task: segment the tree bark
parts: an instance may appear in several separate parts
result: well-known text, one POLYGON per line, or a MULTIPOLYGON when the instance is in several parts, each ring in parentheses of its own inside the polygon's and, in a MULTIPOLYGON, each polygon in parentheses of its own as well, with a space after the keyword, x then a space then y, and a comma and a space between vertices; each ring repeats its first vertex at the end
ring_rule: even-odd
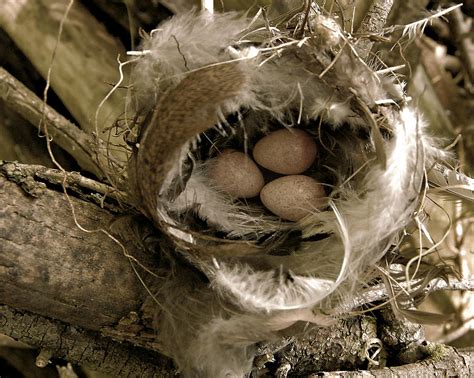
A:
POLYGON ((101 372, 117 377, 166 377, 175 375, 175 370, 171 361, 162 355, 154 351, 135 346, 127 342, 117 342, 96 332, 85 331, 64 323, 26 312, 14 310, 8 307, 0 305, 0 332, 33 346, 38 347, 50 353, 55 357, 64 359, 70 362, 88 366, 101 372))
POLYGON ((367 371, 341 371, 308 376, 314 378, 324 376, 331 377, 335 376, 343 378, 365 377, 382 378, 394 378, 431 377, 435 378, 442 377, 472 377, 474 373, 474 352, 470 351, 462 352, 450 347, 440 346, 437 354, 425 360, 410 364, 405 365, 367 371))
MULTIPOLYGON (((0 176, 0 191, 2 206, 0 213, 0 303, 57 319, 92 330, 98 330, 104 326, 113 324, 131 311, 138 310, 143 299, 145 291, 134 274, 129 261, 119 246, 102 232, 87 233, 78 228, 74 221, 70 206, 63 195, 45 188, 44 184, 36 182, 32 177, 25 179, 33 192, 39 196, 35 199, 27 195, 15 184, 0 176)), ((71 203, 74 207, 78 224, 89 230, 106 229, 113 218, 113 214, 92 204, 71 198, 71 203)), ((141 259, 148 258, 136 248, 129 252, 141 259)))

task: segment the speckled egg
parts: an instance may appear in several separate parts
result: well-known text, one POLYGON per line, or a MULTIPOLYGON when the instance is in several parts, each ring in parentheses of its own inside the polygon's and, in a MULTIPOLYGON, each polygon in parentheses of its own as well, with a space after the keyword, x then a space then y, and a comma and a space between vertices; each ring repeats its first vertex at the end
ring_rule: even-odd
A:
POLYGON ((213 184, 219 189, 237 198, 249 198, 257 196, 264 185, 264 179, 260 170, 251 158, 241 152, 230 149, 225 149, 215 158, 210 161, 208 167, 208 175, 213 184))
POLYGON ((263 187, 260 193, 260 197, 262 202, 268 210, 285 220, 293 221, 297 221, 319 208, 326 206, 326 195, 323 186, 311 177, 303 175, 289 175, 273 180, 263 187))
POLYGON ((290 175, 295 174, 299 174, 307 170, 315 162, 317 151, 316 144, 311 136, 303 130, 299 129, 282 129, 271 133, 258 141, 253 150, 253 156, 256 162, 265 168, 277 173, 290 175))

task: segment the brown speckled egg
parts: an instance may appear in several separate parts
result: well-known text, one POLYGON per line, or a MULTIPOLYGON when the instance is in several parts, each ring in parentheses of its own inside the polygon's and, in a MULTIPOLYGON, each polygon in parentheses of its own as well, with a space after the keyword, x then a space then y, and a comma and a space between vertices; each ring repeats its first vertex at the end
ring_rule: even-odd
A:
POLYGON ((326 195, 323 186, 311 177, 303 175, 289 175, 274 180, 264 186, 260 193, 260 197, 262 202, 268 210, 285 220, 297 221, 319 208, 326 206, 326 195))
POLYGON ((265 168, 277 173, 284 174, 299 174, 305 171, 312 165, 315 160, 317 152, 316 144, 310 135, 302 129, 282 129, 271 133, 258 141, 253 150, 253 156, 256 162, 265 168))
POLYGON ((214 185, 219 189, 237 198, 250 198, 258 195, 264 184, 264 179, 262 173, 253 160, 243 153, 230 149, 225 149, 215 158, 209 162, 208 171, 209 177, 214 185))

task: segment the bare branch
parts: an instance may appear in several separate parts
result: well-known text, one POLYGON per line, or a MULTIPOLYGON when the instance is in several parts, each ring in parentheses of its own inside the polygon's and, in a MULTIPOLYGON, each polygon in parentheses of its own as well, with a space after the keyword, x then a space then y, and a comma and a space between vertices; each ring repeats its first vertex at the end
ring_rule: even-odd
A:
MULTIPOLYGON (((114 83, 118 78, 116 59, 118 55, 125 56, 125 50, 118 40, 110 36, 104 26, 76 1, 64 25, 64 38, 58 47, 51 78, 51 86, 84 130, 91 132, 95 131, 94 114, 100 102, 110 89, 110 83, 114 83)), ((47 76, 57 39, 60 21, 65 12, 68 3, 61 0, 27 0, 23 1, 8 0, 0 2, 0 25, 28 58, 43 77, 47 76)), ((102 108, 98 122, 99 130, 102 131, 110 127, 123 111, 125 92, 116 92, 102 108)), ((124 143, 118 138, 112 137, 113 144, 124 143)), ((104 134, 98 136, 104 139, 104 134)))
MULTIPOLYGON (((383 378, 396 377, 401 378, 424 377, 443 377, 453 375, 459 377, 468 377, 474 375, 474 352, 461 352, 449 347, 439 346, 433 346, 434 352, 432 357, 419 362, 398 366, 380 369, 376 369, 365 372, 361 372, 360 376, 369 376, 375 378, 383 378)), ((353 371, 338 371, 325 374, 322 376, 335 376, 343 378, 356 377, 360 374, 353 371)), ((309 376, 312 377, 319 377, 319 374, 309 376)))
MULTIPOLYGON (((380 35, 387 21, 389 14, 394 2, 393 0, 374 0, 362 22, 357 32, 357 33, 364 34, 380 35)), ((362 39, 358 41, 357 48, 358 53, 362 58, 366 58, 370 52, 374 42, 369 39, 362 39)))
POLYGON ((143 377, 168 377, 175 376, 176 372, 171 361, 159 353, 138 347, 126 342, 118 342, 103 336, 99 332, 86 331, 61 322, 26 312, 14 310, 8 306, 0 305, 0 333, 6 334, 17 340, 32 346, 38 347, 50 354, 74 363, 84 364, 109 376, 120 377, 138 376, 143 377))
MULTIPOLYGON (((45 118, 48 125, 49 134, 53 137, 54 142, 74 157, 80 166, 86 170, 93 173, 99 178, 103 177, 103 171, 108 165, 108 159, 104 154, 105 144, 86 133, 50 107, 46 105, 45 112, 45 118), (97 152, 97 147, 101 150, 97 152)), ((0 67, 0 97, 9 107, 31 123, 37 129, 43 116, 43 102, 37 96, 11 75, 7 71, 0 67)))
MULTIPOLYGON (((347 311, 349 308, 352 309, 368 304, 381 301, 385 301, 389 299, 387 292, 383 283, 375 286, 362 295, 341 306, 342 311, 347 311)), ((468 279, 460 280, 454 279, 450 279, 448 283, 441 279, 437 278, 430 282, 426 287, 425 294, 429 294, 434 292, 443 290, 450 291, 460 290, 469 291, 474 291, 474 279, 468 279)), ((405 288, 407 287, 402 282, 401 286, 405 288)))
POLYGON ((449 27, 454 38, 454 41, 461 55, 464 68, 466 71, 471 91, 474 84, 474 46, 472 40, 471 26, 472 20, 466 20, 460 8, 457 8, 447 15, 449 22, 449 27))
POLYGON ((38 165, 31 165, 12 162, 2 162, 0 159, 0 172, 13 181, 23 184, 25 178, 29 177, 38 178, 46 181, 52 184, 59 185, 66 185, 66 187, 77 191, 83 189, 90 191, 96 194, 101 194, 103 197, 98 204, 103 206, 106 199, 111 198, 122 204, 127 205, 129 201, 127 193, 119 191, 113 187, 85 177, 76 172, 69 172, 65 175, 62 171, 38 165))

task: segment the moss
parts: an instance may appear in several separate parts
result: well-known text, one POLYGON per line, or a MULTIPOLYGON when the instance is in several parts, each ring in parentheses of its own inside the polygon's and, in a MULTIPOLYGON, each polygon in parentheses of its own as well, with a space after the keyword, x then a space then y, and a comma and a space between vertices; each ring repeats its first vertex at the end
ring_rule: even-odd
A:
POLYGON ((440 361, 448 355, 452 350, 452 348, 443 344, 428 344, 426 348, 428 354, 428 358, 435 361, 440 361))

